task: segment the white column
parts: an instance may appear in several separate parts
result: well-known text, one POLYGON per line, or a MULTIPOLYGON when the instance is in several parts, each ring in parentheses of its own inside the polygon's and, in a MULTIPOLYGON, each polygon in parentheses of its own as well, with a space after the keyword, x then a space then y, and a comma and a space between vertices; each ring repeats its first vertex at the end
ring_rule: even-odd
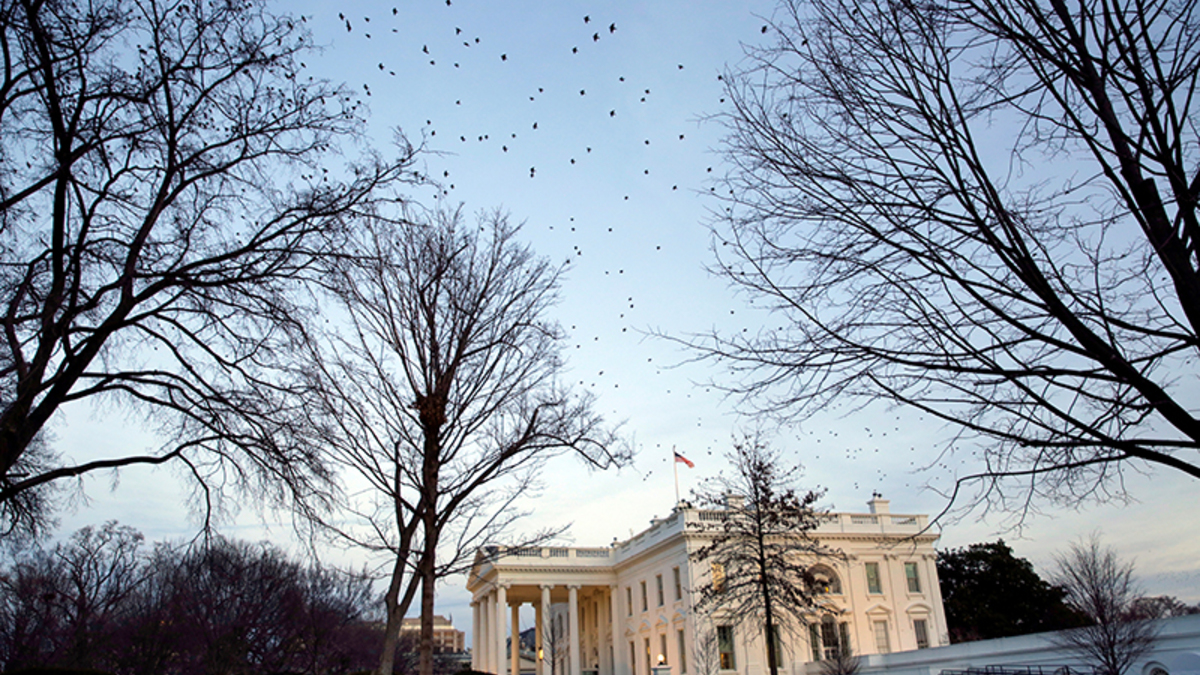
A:
POLYGON ((620 628, 618 593, 618 587, 614 585, 609 587, 610 602, 609 606, 612 635, 612 655, 613 659, 611 675, 624 675, 624 647, 623 632, 620 628))
POLYGON ((498 585, 497 590, 496 608, 495 641, 496 651, 494 660, 496 667, 494 672, 498 675, 508 675, 508 669, 505 657, 507 634, 508 633, 506 612, 507 606, 507 588, 503 585, 498 585))
POLYGON ((472 611, 472 627, 471 666, 473 670, 479 671, 479 662, 480 626, 480 610, 479 603, 473 600, 470 604, 472 611))
POLYGON ((520 603, 514 602, 511 608, 511 633, 510 662, 512 675, 520 675, 520 642, 519 613, 520 603))
POLYGON ((581 668, 579 607, 578 600, 578 585, 568 585, 569 614, 568 618, 569 626, 568 630, 569 638, 568 652, 569 664, 568 675, 581 675, 581 668))
POLYGON ((479 650, 479 662, 481 671, 490 672, 490 655, 492 642, 490 629, 491 617, 491 593, 485 593, 480 599, 480 636, 474 640, 479 650))
MULTIPOLYGON (((549 651, 545 643, 545 638, 547 630, 546 622, 551 620, 550 607, 550 601, 551 587, 547 585, 542 585, 540 601, 537 605, 536 609, 537 633, 536 637, 538 653, 539 657, 543 656, 549 651)), ((544 664, 544 660, 539 658, 537 662, 537 675, 545 675, 544 664)))
MULTIPOLYGON (((606 631, 603 627, 607 622, 611 628, 611 620, 608 622, 603 621, 602 615, 605 614, 605 605, 603 599, 605 596, 598 594, 597 602, 600 608, 597 614, 597 624, 596 628, 597 636, 597 647, 599 655, 599 675, 611 675, 612 671, 612 663, 608 646, 609 642, 606 638, 606 631)), ((605 589, 608 590, 607 596, 608 604, 612 603, 612 596, 611 589, 605 589)), ((608 612, 609 616, 604 618, 611 618, 611 612, 608 612)))

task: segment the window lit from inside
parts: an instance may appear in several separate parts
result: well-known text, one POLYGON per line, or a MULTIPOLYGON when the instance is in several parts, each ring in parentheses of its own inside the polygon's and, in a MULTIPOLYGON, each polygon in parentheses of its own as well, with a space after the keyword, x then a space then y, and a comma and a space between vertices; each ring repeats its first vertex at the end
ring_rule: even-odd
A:
POLYGON ((906 562, 904 565, 908 592, 913 593, 921 593, 921 588, 917 563, 913 562, 906 562))
POLYGON ((736 670, 736 665, 734 653, 733 627, 728 625, 717 626, 719 666, 723 670, 736 670))
POLYGON ((725 588, 725 570, 723 564, 716 562, 710 562, 711 581, 712 587, 715 592, 723 592, 725 588))

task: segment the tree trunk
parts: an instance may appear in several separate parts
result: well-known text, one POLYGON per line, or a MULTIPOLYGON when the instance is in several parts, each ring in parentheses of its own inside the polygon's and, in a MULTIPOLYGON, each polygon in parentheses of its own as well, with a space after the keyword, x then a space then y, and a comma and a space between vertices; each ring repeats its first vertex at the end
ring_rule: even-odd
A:
POLYGON ((437 503, 439 487, 439 471, 441 460, 440 426, 445 422, 446 395, 427 398, 430 407, 420 410, 424 428, 423 488, 425 492, 422 499, 425 508, 421 516, 423 535, 423 553, 418 570, 421 580, 422 595, 421 602, 419 655, 419 675, 433 675, 433 625, 435 606, 436 576, 436 553, 440 532, 437 503))

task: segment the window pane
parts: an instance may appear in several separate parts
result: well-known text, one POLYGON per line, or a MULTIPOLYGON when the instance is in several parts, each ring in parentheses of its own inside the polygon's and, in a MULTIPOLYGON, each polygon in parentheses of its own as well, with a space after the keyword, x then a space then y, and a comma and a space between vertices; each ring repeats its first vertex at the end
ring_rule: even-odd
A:
POLYGON ((665 633, 660 634, 660 651, 657 658, 657 663, 668 663, 667 658, 667 637, 665 633))
POLYGON ((834 659, 838 658, 839 642, 838 626, 831 617, 826 617, 821 624, 821 635, 823 647, 823 657, 826 659, 834 659))
POLYGON ((809 638, 812 651, 812 661, 822 661, 821 640, 819 629, 816 624, 809 624, 809 638))
POLYGON ((917 646, 922 649, 929 647, 929 642, 926 621, 923 619, 916 619, 914 622, 914 631, 916 635, 917 646))
POLYGON ((640 581, 641 601, 641 609, 644 613, 648 608, 647 589, 647 585, 645 581, 640 581))
POLYGON ((687 653, 685 639, 685 634, 683 629, 678 629, 677 633, 679 670, 681 674, 687 672, 687 653))
POLYGON ((877 594, 882 593, 880 578, 880 572, 878 563, 872 562, 866 563, 866 573, 868 589, 869 593, 877 594))
POLYGON ((679 567, 675 567, 673 571, 674 589, 675 595, 674 599, 678 601, 682 599, 681 574, 679 567))
POLYGON ((887 621, 875 621, 873 624, 874 636, 876 644, 876 652, 882 654, 890 652, 889 636, 887 626, 887 621))
POLYGON ((783 655, 782 642, 780 628, 777 624, 772 626, 772 631, 774 639, 773 643, 776 665, 782 667, 784 663, 783 655))
POLYGON ((661 574, 656 576, 657 605, 660 607, 664 605, 664 596, 663 579, 661 574))
POLYGON ((917 593, 921 592, 920 582, 918 574, 918 570, 917 563, 913 562, 905 562, 905 571, 908 591, 912 593, 917 593))
POLYGON ((627 613, 630 617, 633 613, 633 606, 632 591, 631 587, 626 587, 627 613))
POLYGON ((718 646, 720 666, 721 670, 732 670, 736 669, 736 665, 734 655, 733 630, 732 626, 725 625, 717 627, 718 646))

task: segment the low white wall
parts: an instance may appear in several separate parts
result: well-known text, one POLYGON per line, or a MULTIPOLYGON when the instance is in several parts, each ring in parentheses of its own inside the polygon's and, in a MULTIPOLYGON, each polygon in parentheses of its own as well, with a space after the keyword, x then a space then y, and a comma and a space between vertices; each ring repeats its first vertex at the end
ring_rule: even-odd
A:
MULTIPOLYGON (((860 675, 938 675, 945 669, 958 670, 991 666, 1080 666, 1080 661, 1049 642, 1051 632, 1023 636, 965 643, 941 647, 879 655, 860 656, 860 675)), ((1200 675, 1200 614, 1163 620, 1158 640, 1153 650, 1130 668, 1127 675, 1151 675, 1154 668, 1160 668, 1170 675, 1200 675)), ((821 675, 820 663, 808 663, 806 669, 808 675, 821 675)))

